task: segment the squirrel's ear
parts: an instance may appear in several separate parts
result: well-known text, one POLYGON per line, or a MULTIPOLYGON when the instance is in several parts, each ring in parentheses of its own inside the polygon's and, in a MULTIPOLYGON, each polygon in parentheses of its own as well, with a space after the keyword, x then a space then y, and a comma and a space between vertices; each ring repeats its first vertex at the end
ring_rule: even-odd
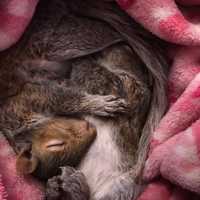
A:
POLYGON ((18 173, 25 175, 25 174, 29 174, 33 173, 36 169, 38 165, 39 161, 37 157, 31 154, 32 153, 28 150, 24 150, 17 156, 16 165, 16 169, 18 173))

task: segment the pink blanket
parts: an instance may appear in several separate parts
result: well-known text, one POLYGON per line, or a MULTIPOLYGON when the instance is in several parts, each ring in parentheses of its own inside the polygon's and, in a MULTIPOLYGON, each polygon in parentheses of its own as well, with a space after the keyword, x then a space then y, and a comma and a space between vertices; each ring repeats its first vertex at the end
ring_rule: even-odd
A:
MULTIPOLYGON (((169 109, 152 136, 149 156, 146 162, 144 173, 144 179, 150 183, 138 200, 194 200, 200 198, 200 72, 200 0, 162 0, 117 0, 120 5, 126 12, 147 29, 155 34, 164 40, 168 41, 171 46, 170 55, 172 63, 169 79, 169 101, 170 105, 169 109)), ((0 0, 0 51, 9 47, 19 39, 32 17, 38 0, 0 0)), ((8 151, 9 147, 4 138, 0 138, 0 174, 0 199, 21 199, 30 199, 26 196, 31 195, 36 199, 41 199, 42 195, 40 187, 35 187, 35 182, 21 178, 16 173, 14 166, 14 155, 8 151)))

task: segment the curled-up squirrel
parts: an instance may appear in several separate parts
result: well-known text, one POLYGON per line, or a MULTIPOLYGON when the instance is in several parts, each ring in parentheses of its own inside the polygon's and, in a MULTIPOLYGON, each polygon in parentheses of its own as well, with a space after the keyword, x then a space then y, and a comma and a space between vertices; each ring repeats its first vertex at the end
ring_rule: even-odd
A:
POLYGON ((47 199, 62 199, 82 200, 86 199, 99 200, 133 200, 141 188, 140 180, 136 180, 140 174, 148 149, 148 138, 166 109, 166 100, 165 87, 166 63, 156 39, 150 34, 145 31, 121 11, 113 1, 95 1, 87 0, 83 2, 78 0, 73 1, 45 0, 39 3, 36 13, 30 26, 22 38, 15 46, 0 54, 0 81, 1 85, 0 90, 4 95, 0 97, 0 127, 18 152, 18 159, 17 164, 18 170, 24 173, 32 173, 45 178, 50 178, 47 183, 47 199))

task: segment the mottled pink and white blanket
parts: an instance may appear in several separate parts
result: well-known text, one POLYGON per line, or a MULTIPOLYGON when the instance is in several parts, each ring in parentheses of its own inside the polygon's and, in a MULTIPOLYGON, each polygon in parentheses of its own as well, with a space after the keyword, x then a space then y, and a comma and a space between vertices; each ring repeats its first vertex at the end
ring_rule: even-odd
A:
MULTIPOLYGON (((168 41, 171 46, 171 54, 172 64, 168 82, 169 88, 169 101, 170 105, 169 109, 152 136, 149 156, 146 162, 144 173, 144 179, 150 182, 144 192, 139 198, 139 200, 191 200, 200 199, 200 0, 116 0, 126 12, 147 29, 164 40, 168 41)), ((15 200, 30 199, 27 195, 31 195, 32 199, 43 199, 41 187, 32 180, 25 180, 17 175, 14 166, 15 158, 6 141, 3 137, 0 137, 0 199, 15 200)), ((0 51, 9 47, 17 41, 23 33, 34 13, 38 0, 0 0, 0 51)))

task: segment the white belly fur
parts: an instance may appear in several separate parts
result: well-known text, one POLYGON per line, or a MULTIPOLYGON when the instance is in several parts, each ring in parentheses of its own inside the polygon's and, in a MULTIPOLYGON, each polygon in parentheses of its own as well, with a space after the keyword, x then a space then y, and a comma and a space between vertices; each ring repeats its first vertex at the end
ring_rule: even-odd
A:
POLYGON ((114 178, 120 175, 119 167, 121 158, 120 159, 121 155, 113 139, 113 137, 118 130, 115 124, 115 127, 111 121, 102 121, 98 119, 91 117, 86 117, 86 120, 90 122, 96 126, 97 132, 97 137, 84 158, 81 162, 79 168, 85 175, 91 190, 91 193, 94 199, 98 198, 99 194, 101 196, 108 190, 111 183, 114 178))

